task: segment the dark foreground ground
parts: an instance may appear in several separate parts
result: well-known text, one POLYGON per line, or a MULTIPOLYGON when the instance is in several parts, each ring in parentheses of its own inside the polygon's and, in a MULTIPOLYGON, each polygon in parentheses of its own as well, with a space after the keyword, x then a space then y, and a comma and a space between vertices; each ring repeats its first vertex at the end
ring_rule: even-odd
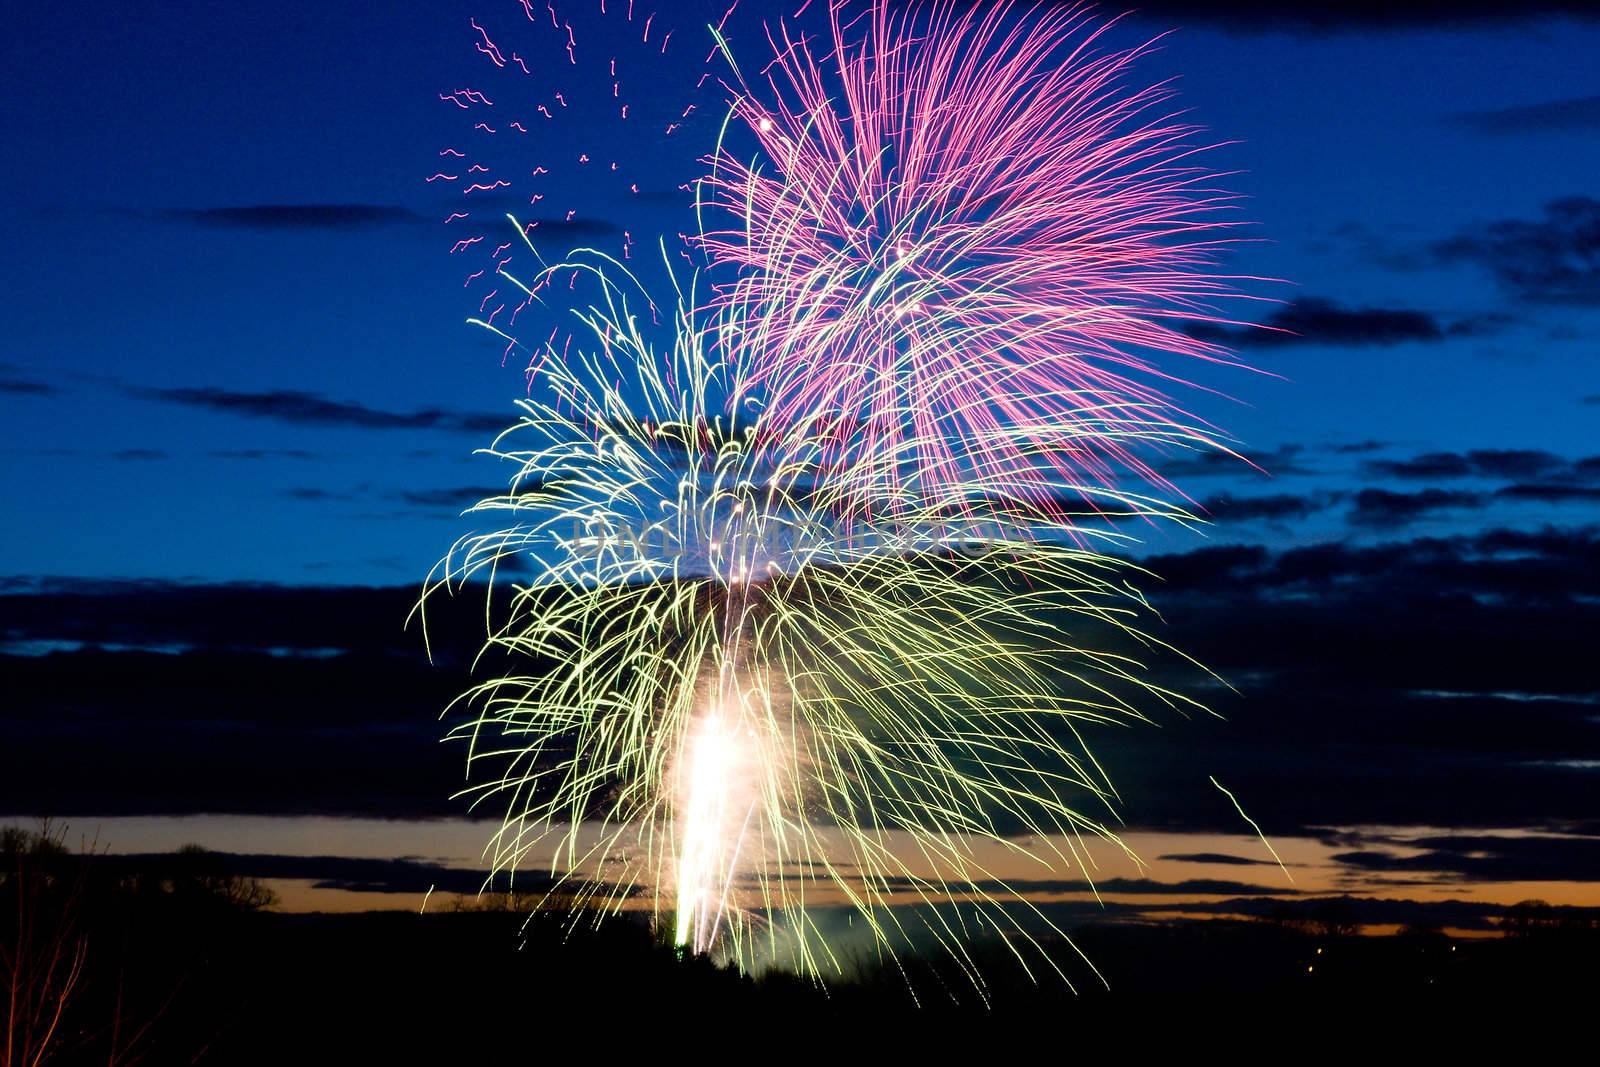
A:
POLYGON ((1085 926, 1073 942, 1105 975, 1103 985, 1066 944, 1053 946, 1078 991, 1052 976, 1032 982, 998 939, 972 946, 986 985, 981 993, 947 959, 907 960, 902 967, 858 958, 854 976, 823 988, 781 973, 751 979, 701 960, 681 960, 641 922, 616 920, 571 931, 557 914, 528 921, 517 909, 426 914, 289 915, 262 910, 269 897, 254 883, 220 874, 200 851, 175 855, 156 868, 125 869, 111 857, 86 859, 12 841, 0 885, 0 1065, 47 1063, 383 1064, 527 1063, 576 1053, 605 1063, 636 1053, 815 1057, 899 1045, 951 1030, 1012 1059, 1041 1047, 1049 1060, 1125 1052, 1141 1062, 1159 1049, 1228 1063, 1314 1059, 1336 1042, 1373 1055, 1403 1046, 1424 1052, 1500 1038, 1515 1041, 1521 1062, 1592 1061, 1600 934, 1592 924, 1555 921, 1530 908, 1494 938, 1457 940, 1426 930, 1362 937, 1337 923, 1244 922, 1085 926))

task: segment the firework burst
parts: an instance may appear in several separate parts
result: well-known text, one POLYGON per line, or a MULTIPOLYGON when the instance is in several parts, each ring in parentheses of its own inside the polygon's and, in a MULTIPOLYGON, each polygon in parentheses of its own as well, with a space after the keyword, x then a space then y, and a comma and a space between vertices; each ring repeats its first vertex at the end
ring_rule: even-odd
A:
MULTIPOLYGON (((439 565, 424 595, 470 588, 485 595, 484 681, 458 700, 451 736, 467 745, 468 796, 506 814, 486 853, 495 876, 540 867, 582 916, 646 907, 682 951, 782 964, 819 977, 844 969, 826 916, 841 909, 885 952, 936 941, 983 988, 965 941, 991 930, 1022 958, 1051 920, 1000 872, 1090 875, 1086 839, 1111 839, 1116 793, 1083 739, 1086 729, 1144 718, 1142 708, 1198 706, 1154 682, 1146 660, 1168 650, 1140 629, 1144 610, 1114 517, 1190 522, 1147 456, 1222 445, 1166 396, 1168 357, 1227 362, 1227 353, 1185 330, 1237 293, 1212 260, 1230 237, 1230 200, 1198 160, 1200 131, 1168 114, 1169 88, 1130 88, 1128 71, 1150 46, 1116 50, 1081 8, 834 3, 823 43, 771 30, 772 60, 751 83, 717 28, 712 31, 733 71, 730 115, 700 186, 700 246, 716 284, 704 293, 697 279, 659 305, 630 271, 633 245, 546 262, 533 243, 550 232, 520 222, 469 283, 491 288, 472 321, 529 361, 523 416, 486 451, 515 471, 507 489, 471 509, 501 528, 463 538, 439 565), (572 310, 553 330, 546 312, 557 291, 572 310), (732 148, 742 124, 758 146, 748 161, 732 148)), ((506 71, 501 46, 475 23, 488 61, 506 71)), ((453 98, 460 110, 491 107, 481 92, 453 98)))
MULTIPOLYGON (((646 905, 666 914, 680 947, 830 974, 842 967, 816 916, 829 907, 849 908, 886 950, 931 937, 962 961, 970 925, 1014 933, 1049 922, 995 873, 996 855, 1024 856, 1044 870, 1088 870, 1079 842, 1084 835, 1107 837, 1113 791, 1078 736, 1085 725, 1141 718, 1142 702, 1190 703, 1147 680, 1138 657, 1104 650, 1108 633, 1127 649, 1157 645, 1135 628, 1142 605, 1127 583, 1129 566, 1083 544, 1116 535, 1061 515, 1052 526, 1009 504, 1008 483, 969 478, 962 509, 899 503, 892 523, 841 523, 824 439, 776 420, 706 347, 718 333, 697 327, 693 289, 682 294, 670 352, 653 349, 628 301, 638 289, 619 262, 588 253, 545 270, 588 276, 600 297, 576 315, 590 342, 577 354, 538 353, 523 418, 488 451, 516 468, 509 490, 474 509, 510 518, 504 529, 463 539, 440 566, 432 590, 485 581, 489 623, 485 654, 511 653, 529 670, 489 680, 464 696, 453 736, 466 742, 474 801, 503 805, 507 817, 488 854, 496 872, 513 872, 547 856, 551 875, 601 912, 646 905)), ((1142 498, 1118 498, 1126 514, 1184 518, 1142 498)))
POLYGON ((1184 331, 1194 321, 1218 321, 1217 303, 1235 294, 1236 279, 1217 273, 1212 260, 1232 238, 1231 196, 1214 188, 1217 176, 1200 162, 1202 130, 1172 115, 1170 86, 1133 87, 1130 69, 1151 47, 1104 47, 1106 30, 1080 6, 935 3, 832 4, 823 41, 771 28, 772 59, 749 81, 724 46, 733 73, 731 118, 701 186, 702 246, 713 264, 734 272, 715 298, 746 386, 763 391, 776 418, 813 425, 855 507, 912 477, 926 489, 958 492, 973 480, 1005 480, 1047 513, 1059 508, 1059 484, 1108 489, 1130 477, 1170 489, 1135 446, 1162 439, 1215 447, 1212 433, 1175 407, 1162 388, 1178 380, 1159 356, 1227 362, 1227 352, 1184 331), (726 132, 742 125, 758 147, 745 159, 726 132))

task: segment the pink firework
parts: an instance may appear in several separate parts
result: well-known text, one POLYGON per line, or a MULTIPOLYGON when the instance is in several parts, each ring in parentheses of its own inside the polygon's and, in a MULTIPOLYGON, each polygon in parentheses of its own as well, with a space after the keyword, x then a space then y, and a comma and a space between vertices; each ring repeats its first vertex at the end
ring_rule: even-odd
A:
POLYGON ((851 508, 910 492, 922 500, 999 494, 1055 514, 1094 503, 1124 475, 1166 485, 1139 454, 1146 443, 1211 444, 1168 398, 1170 356, 1231 363, 1227 351, 1184 332, 1194 322, 1219 322, 1218 301, 1238 295, 1235 278, 1217 272, 1215 255, 1230 237, 1232 196, 1213 187, 1217 175, 1198 161, 1201 131, 1169 113, 1170 86, 1130 86, 1129 69, 1152 45, 1117 50, 1101 44, 1109 26, 1078 7, 996 4, 981 9, 947 0, 912 4, 833 4, 821 43, 780 27, 767 30, 774 54, 757 81, 740 75, 735 55, 732 112, 760 144, 752 159, 723 143, 710 159, 701 202, 735 217, 726 227, 709 222, 700 240, 712 264, 734 271, 718 288, 717 308, 747 389, 764 394, 778 420, 827 437, 851 508))
MULTIPOLYGON (((624 261, 632 260, 640 213, 649 218, 648 194, 660 195, 661 168, 651 162, 649 143, 666 136, 688 114, 676 98, 691 91, 693 74, 675 68, 677 48, 669 55, 670 27, 644 5, 595 3, 591 0, 500 0, 483 13, 466 17, 458 42, 460 78, 438 89, 439 106, 460 121, 457 133, 427 162, 432 173, 423 180, 443 195, 448 254, 456 257, 481 322, 504 340, 503 359, 512 358, 542 296, 522 285, 518 278, 539 278, 541 288, 557 281, 543 273, 546 254, 561 255, 576 246, 596 246, 624 261)), ((542 332, 524 347, 566 351, 570 335, 542 332)))

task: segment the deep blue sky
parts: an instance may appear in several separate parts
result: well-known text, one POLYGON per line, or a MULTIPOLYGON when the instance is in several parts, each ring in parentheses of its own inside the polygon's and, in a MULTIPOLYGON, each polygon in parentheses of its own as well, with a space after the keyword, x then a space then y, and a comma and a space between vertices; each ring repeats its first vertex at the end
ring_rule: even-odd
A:
MULTIPOLYGON (((675 3, 674 41, 664 57, 597 0, 557 0, 585 59, 616 53, 633 110, 626 125, 595 66, 578 85, 542 0, 476 0, 470 5, 12 5, 0 45, 5 251, 0 287, 0 490, 8 504, 0 544, 0 815, 289 814, 459 816, 460 751, 439 746, 437 713, 466 682, 450 648, 430 667, 402 622, 426 570, 465 527, 458 509, 504 474, 473 456, 523 392, 522 365, 464 323, 488 290, 461 284, 484 251, 447 253, 500 204, 444 226, 466 198, 436 174, 478 116, 439 98, 465 86, 498 94, 498 134, 471 147, 524 184, 546 162, 545 234, 616 247, 627 229, 640 248, 692 225, 677 184, 695 176, 717 97, 697 90, 713 2, 675 3), (567 84, 570 107, 520 140, 503 127, 553 84, 567 84), (536 71, 521 83, 476 51, 472 17, 536 71), (670 138, 664 126, 692 102, 701 109, 670 138)), ((1600 902, 1600 696, 1592 646, 1600 625, 1600 73, 1600 19, 1575 2, 1256 3, 1245 0, 1155 0, 1116 32, 1124 44, 1179 27, 1142 69, 1148 80, 1179 76, 1183 103, 1228 146, 1213 156, 1260 225, 1233 263, 1240 273, 1286 278, 1260 316, 1299 335, 1243 333, 1244 357, 1270 374, 1213 371, 1189 406, 1234 434, 1271 479, 1239 463, 1173 462, 1166 472, 1217 515, 1209 532, 1151 531, 1161 634, 1219 672, 1237 694, 1171 665, 1170 685, 1204 697, 1226 720, 1159 717, 1160 729, 1108 732, 1095 747, 1125 795, 1128 825, 1198 835, 1158 876, 1235 877, 1260 858, 1199 865, 1243 825, 1208 776, 1232 787, 1272 835, 1315 849, 1318 884, 1360 894, 1374 915, 1486 926, 1511 899, 1600 902)), ((323 827, 269 847, 308 856, 373 855, 323 827)), ((741 56, 760 53, 756 0, 728 27, 741 56)), ((391 850, 430 854, 429 831, 410 828, 391 850)), ((208 843, 248 850, 224 825, 208 843)), ((1284 906, 1278 884, 1251 907, 1284 906)), ((118 848, 155 847, 129 829, 118 848)))
MULTIPOLYGON (((468 455, 523 388, 521 369, 461 321, 477 307, 441 219, 461 198, 425 178, 470 127, 439 92, 508 83, 474 48, 473 15, 506 52, 550 56, 553 35, 512 1, 469 5, 160 5, 145 11, 94 3, 65 15, 38 4, 11 14, 4 44, 7 250, 0 307, 0 415, 7 429, 0 483, 13 517, 0 535, 7 574, 382 583, 418 578, 462 526, 423 494, 491 485, 498 473, 468 455), (251 395, 290 390, 354 406, 299 420, 241 413, 251 395), (398 220, 336 226, 316 214, 266 224, 248 208, 363 204, 398 220)), ((1525 448, 1575 460, 1594 453, 1600 301, 1593 201, 1551 223, 1550 202, 1598 195, 1600 20, 1513 17, 1412 27, 1373 22, 1283 30, 1213 16, 1253 5, 1188 4, 1128 22, 1123 40, 1178 26, 1145 75, 1181 75, 1182 101, 1229 146, 1217 153, 1264 239, 1239 253, 1238 269, 1296 283, 1259 291, 1310 302, 1294 325, 1307 340, 1245 353, 1280 378, 1234 373, 1206 377, 1241 403, 1194 397, 1192 407, 1235 433, 1277 476, 1180 481, 1196 496, 1297 495, 1309 517, 1287 524, 1232 521, 1209 536, 1279 543, 1392 535, 1393 517, 1353 522, 1348 494, 1365 485, 1411 494, 1430 488, 1480 495, 1471 507, 1433 508, 1406 524, 1432 531, 1593 518, 1594 500, 1555 506, 1481 497, 1522 478, 1380 479, 1362 463, 1441 451, 1525 448), (1496 243, 1494 223, 1522 222, 1522 244, 1496 243), (1330 452, 1328 448, 1381 441, 1381 452, 1330 452)), ((631 202, 604 181, 552 194, 548 205, 649 237, 690 228, 674 185, 693 176, 706 125, 668 139, 613 122, 604 92, 569 92, 580 126, 497 146, 531 165, 576 143, 624 158, 647 195, 631 202)), ((663 112, 712 97, 693 93, 709 35, 677 4, 675 38, 637 106, 663 112)), ((560 6, 589 48, 645 54, 616 28, 575 1, 560 6)), ((748 19, 734 45, 758 52, 748 19)))

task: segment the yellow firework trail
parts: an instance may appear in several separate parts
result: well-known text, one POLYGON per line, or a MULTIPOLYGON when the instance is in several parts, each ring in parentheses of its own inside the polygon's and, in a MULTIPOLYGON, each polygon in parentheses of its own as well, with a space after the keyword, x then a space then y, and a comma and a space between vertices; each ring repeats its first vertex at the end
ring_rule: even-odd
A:
MULTIPOLYGON (((1043 873, 1087 872, 1084 839, 1109 838, 1115 792, 1080 736, 1085 727, 1142 719, 1144 706, 1194 706, 1147 678, 1143 656, 1162 647, 1138 628, 1145 606, 1131 584, 1133 565, 1107 554, 1121 536, 1105 517, 1189 519, 1153 498, 1070 484, 1047 511, 1021 501, 1008 471, 922 485, 893 454, 874 459, 894 475, 853 475, 843 496, 818 425, 843 425, 827 412, 801 426, 777 422, 751 387, 731 376, 727 333, 697 320, 695 292, 679 292, 670 348, 658 351, 640 320, 643 290, 618 262, 581 252, 518 286, 532 296, 553 276, 583 278, 598 296, 578 311, 580 352, 539 352, 521 419, 485 451, 516 470, 507 490, 471 510, 505 520, 496 531, 464 537, 438 566, 423 598, 469 588, 486 598, 482 670, 498 674, 460 697, 451 736, 466 743, 471 799, 506 813, 486 852, 496 874, 542 865, 587 914, 650 906, 685 950, 776 961, 821 977, 845 967, 819 916, 845 907, 885 954, 932 938, 982 984, 964 947, 972 934, 998 930, 1021 957, 1051 920, 996 873, 995 856, 1024 856, 1043 873)), ((1201 443, 1153 423, 1151 442, 1201 443)), ((1136 444, 1141 431, 1119 418, 1118 432, 1136 444)))

